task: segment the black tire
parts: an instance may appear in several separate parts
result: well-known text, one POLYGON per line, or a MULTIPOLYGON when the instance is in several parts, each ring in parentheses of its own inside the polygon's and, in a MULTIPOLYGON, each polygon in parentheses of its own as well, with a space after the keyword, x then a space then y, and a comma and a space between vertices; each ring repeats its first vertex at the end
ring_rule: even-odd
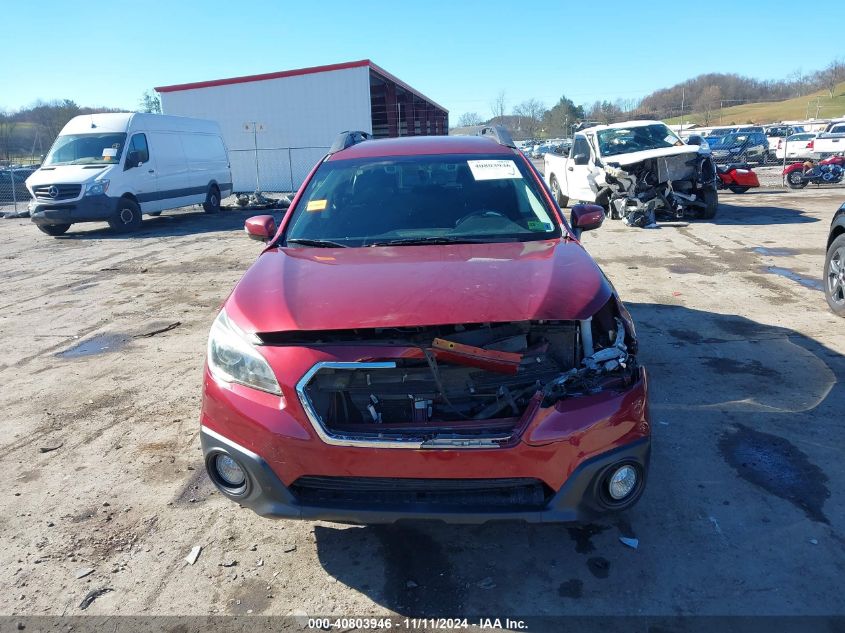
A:
POLYGON ((202 206, 206 213, 218 213, 221 209, 220 191, 216 185, 212 185, 209 189, 206 199, 202 206))
POLYGON ((803 180, 802 171, 796 170, 789 173, 786 179, 788 187, 792 189, 802 189, 807 186, 807 181, 803 180))
POLYGON ((711 219, 715 218, 718 210, 718 194, 715 188, 707 188, 700 191, 705 206, 700 213, 700 217, 703 219, 711 219))
POLYGON ((562 209, 567 207, 569 201, 568 197, 563 195, 558 182, 553 174, 550 179, 550 183, 552 194, 555 200, 562 209))
POLYGON ((739 186, 733 185, 735 186, 730 186, 728 187, 733 193, 740 194, 747 192, 750 188, 751 187, 743 186, 739 186))
POLYGON ((36 225, 39 230, 48 235, 53 236, 58 236, 62 235, 68 231, 71 225, 72 224, 66 223, 68 224, 40 224, 36 225))
POLYGON ((136 231, 141 227, 142 221, 142 213, 139 205, 129 198, 121 198, 118 203, 118 207, 112 219, 108 220, 108 224, 114 232, 125 233, 136 231))
POLYGON ((835 315, 845 318, 845 234, 840 234, 831 244, 827 252, 824 268, 824 290, 826 299, 830 308, 835 315))

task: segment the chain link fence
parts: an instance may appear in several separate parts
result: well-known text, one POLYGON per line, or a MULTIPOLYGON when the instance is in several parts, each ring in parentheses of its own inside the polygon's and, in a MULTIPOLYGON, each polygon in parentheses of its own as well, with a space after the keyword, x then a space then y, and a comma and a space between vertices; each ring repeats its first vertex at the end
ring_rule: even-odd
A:
POLYGON ((246 149, 230 149, 229 154, 232 176, 233 190, 239 204, 243 204, 244 199, 249 196, 271 200, 286 196, 292 197, 317 162, 324 157, 329 150, 329 146, 309 146, 305 147, 289 147, 246 149))
POLYGON ((22 165, 17 163, 8 162, 0 167, 0 217, 15 217, 27 214, 30 195, 24 181, 34 172, 35 167, 22 165))

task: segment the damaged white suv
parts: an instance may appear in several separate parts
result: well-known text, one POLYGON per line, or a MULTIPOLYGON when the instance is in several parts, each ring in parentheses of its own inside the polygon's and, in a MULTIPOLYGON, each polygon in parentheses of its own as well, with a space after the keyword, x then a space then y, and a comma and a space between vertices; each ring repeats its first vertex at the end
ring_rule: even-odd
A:
POLYGON ((630 225, 645 227, 654 224, 657 217, 676 219, 695 217, 709 219, 715 217, 718 205, 716 168, 709 155, 695 145, 688 145, 662 122, 643 120, 590 127, 575 134, 573 144, 568 156, 545 154, 545 178, 559 204, 564 207, 571 201, 594 202, 604 207, 612 219, 624 219, 630 225))

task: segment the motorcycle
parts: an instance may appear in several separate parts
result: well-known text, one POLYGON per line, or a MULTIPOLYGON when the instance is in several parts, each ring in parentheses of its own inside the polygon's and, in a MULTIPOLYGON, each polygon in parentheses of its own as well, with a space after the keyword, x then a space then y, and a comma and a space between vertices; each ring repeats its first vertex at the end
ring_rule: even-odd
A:
POLYGON ((717 189, 728 189, 735 193, 739 194, 747 192, 751 188, 756 187, 760 187, 760 182, 755 172, 746 164, 728 164, 726 165, 717 165, 717 189))
POLYGON ((841 182, 845 174, 845 156, 835 155, 816 163, 811 161, 789 165, 783 171, 788 186, 793 189, 800 189, 811 183, 816 184, 835 184, 841 182))

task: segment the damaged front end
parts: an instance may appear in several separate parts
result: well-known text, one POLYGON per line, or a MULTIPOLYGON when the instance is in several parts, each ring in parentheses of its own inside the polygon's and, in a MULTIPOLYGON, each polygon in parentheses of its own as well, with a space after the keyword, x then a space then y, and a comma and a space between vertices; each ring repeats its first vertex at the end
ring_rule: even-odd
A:
POLYGON ((540 410, 552 407, 559 401, 612 389, 623 390, 638 380, 635 333, 629 317, 614 295, 592 318, 582 321, 537 321, 280 333, 261 335, 265 345, 304 346, 332 351, 334 356, 345 357, 337 348, 353 346, 357 362, 322 361, 314 365, 295 386, 302 406, 319 436, 332 445, 416 448, 495 448, 513 444, 540 410))
POLYGON ((604 183, 598 190, 597 201, 608 206, 612 218, 624 220, 628 225, 642 227, 652 226, 659 219, 709 218, 714 216, 717 203, 716 185, 717 175, 714 163, 710 157, 696 153, 685 153, 677 155, 651 158, 635 163, 623 165, 608 163, 604 169, 604 183))

